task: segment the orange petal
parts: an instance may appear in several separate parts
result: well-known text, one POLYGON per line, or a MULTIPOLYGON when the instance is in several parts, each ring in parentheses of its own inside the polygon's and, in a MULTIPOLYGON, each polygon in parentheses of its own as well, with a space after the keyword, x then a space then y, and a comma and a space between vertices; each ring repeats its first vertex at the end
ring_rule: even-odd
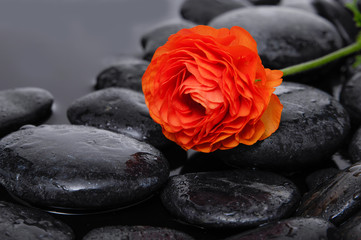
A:
POLYGON ((283 106, 280 102, 279 98, 276 95, 272 94, 270 100, 269 104, 266 110, 262 116, 261 119, 265 127, 265 131, 260 140, 262 140, 268 137, 278 129, 281 117, 283 106))

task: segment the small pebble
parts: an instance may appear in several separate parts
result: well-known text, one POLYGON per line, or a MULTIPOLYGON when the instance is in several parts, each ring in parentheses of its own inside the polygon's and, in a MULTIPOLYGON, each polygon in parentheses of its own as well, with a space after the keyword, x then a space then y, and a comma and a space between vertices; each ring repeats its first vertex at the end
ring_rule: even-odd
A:
POLYGON ((139 92, 142 92, 142 77, 150 62, 144 60, 131 58, 123 59, 115 65, 105 69, 97 76, 96 81, 95 89, 102 89, 112 87, 120 87, 132 89, 139 92))
POLYGON ((342 171, 309 192, 305 195, 297 211, 297 216, 306 216, 321 217, 337 225, 341 224, 349 218, 356 212, 361 210, 361 163, 357 163, 342 171))
POLYGON ((53 102, 53 97, 48 91, 38 88, 33 88, 27 87, 25 88, 19 88, 0 91, 0 138, 13 131, 17 130, 22 126, 28 124, 40 124, 46 120, 51 114, 51 109, 53 102))

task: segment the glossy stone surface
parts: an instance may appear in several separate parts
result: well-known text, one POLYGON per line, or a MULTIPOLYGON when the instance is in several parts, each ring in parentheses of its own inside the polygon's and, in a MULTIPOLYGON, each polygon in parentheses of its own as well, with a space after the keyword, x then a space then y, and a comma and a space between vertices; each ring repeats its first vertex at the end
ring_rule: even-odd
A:
POLYGON ((252 146, 240 145, 235 148, 228 150, 216 152, 222 160, 231 165, 240 166, 249 166, 277 170, 299 170, 324 164, 343 143, 349 131, 350 126, 347 112, 333 97, 324 92, 312 87, 302 84, 284 82, 275 91, 284 107, 281 117, 281 121, 278 130, 265 140, 258 142, 252 146))
POLYGON ((68 119, 72 124, 93 126, 99 128, 109 130, 113 132, 122 133, 138 140, 147 142, 159 148, 163 147, 171 142, 162 134, 162 130, 159 124, 155 123, 149 114, 149 111, 145 103, 144 96, 143 94, 130 89, 120 88, 107 88, 89 94, 78 99, 72 103, 67 112, 68 119))
POLYGON ((285 178, 269 172, 239 170, 237 171, 207 172, 185 174, 171 177, 161 194, 163 204, 169 212, 180 220, 195 225, 216 228, 245 227, 256 226, 260 224, 281 218, 291 214, 295 208, 300 196, 296 187, 293 183, 285 178))
POLYGON ((345 240, 357 240, 361 239, 361 211, 360 211, 352 217, 339 227, 340 231, 342 235, 342 239, 345 240))
POLYGON ((252 5, 248 1, 232 0, 217 1, 213 0, 187 0, 182 3, 180 13, 183 18, 198 24, 203 25, 208 24, 210 20, 219 15, 225 12, 239 8, 247 7, 252 5))
POLYGON ((70 240, 75 238, 72 231, 68 226, 61 222, 57 220, 48 214, 39 210, 29 208, 18 205, 13 204, 8 202, 0 201, 0 238, 3 240, 70 240))
POLYGON ((131 58, 127 58, 121 60, 115 65, 109 67, 104 70, 97 76, 95 88, 100 89, 112 87, 122 87, 132 89, 137 91, 142 92, 142 77, 150 62, 139 59, 131 58))
POLYGON ((122 135, 91 127, 67 125, 44 125, 37 127, 28 127, 8 135, 0 141, 0 180, 2 185, 11 193, 17 197, 31 204, 51 209, 78 210, 102 210, 117 207, 127 206, 143 200, 151 195, 162 186, 169 176, 168 163, 158 150, 150 145, 122 135))
POLYGON ((216 28, 238 26, 246 29, 257 42, 257 48, 262 61, 263 65, 272 69, 279 69, 319 57, 338 49, 342 46, 342 40, 339 34, 333 25, 328 21, 323 18, 311 13, 301 10, 291 8, 276 6, 261 6, 259 7, 239 9, 228 12, 217 17, 212 20, 209 25, 216 28))
POLYGON ((351 158, 354 163, 361 161, 361 128, 359 128, 353 136, 351 141, 349 145, 349 153, 351 158))
POLYGON ((104 227, 92 230, 82 240, 109 240, 130 239, 152 240, 158 239, 161 240, 192 240, 193 238, 186 234, 172 229, 168 229, 164 228, 147 226, 111 226, 107 227, 104 227))
POLYGON ((143 58, 149 61, 152 59, 153 55, 157 48, 163 45, 167 42, 169 36, 175 33, 184 28, 190 28, 196 25, 186 22, 180 22, 178 23, 173 23, 160 26, 155 28, 151 30, 147 33, 142 36, 141 41, 142 46, 144 50, 143 58))
POLYGON ((46 120, 50 116, 51 112, 51 108, 53 101, 53 97, 48 91, 38 88, 33 88, 27 87, 25 88, 19 88, 0 91, 0 137, 4 136, 9 133, 16 130, 22 126, 26 124, 39 124, 46 120))
POLYGON ((307 240, 305 239, 314 240, 340 240, 341 238, 340 232, 338 230, 334 225, 327 221, 323 219, 319 218, 291 218, 265 225, 253 230, 247 231, 243 233, 224 239, 227 240, 267 240, 272 239, 279 240, 283 240, 287 239, 292 240, 307 240))
POLYGON ((361 93, 360 95, 361 89, 361 68, 359 67, 355 73, 353 75, 346 83, 343 87, 341 93, 340 100, 343 105, 347 110, 349 112, 352 119, 355 123, 360 124, 361 122, 361 93))
POLYGON ((352 216, 357 211, 361 210, 361 163, 353 165, 345 170, 336 175, 305 195, 297 211, 297 215, 302 216, 312 216, 321 217, 337 225, 340 224, 352 216))
POLYGON ((335 168, 324 168, 326 169, 321 169, 314 172, 308 175, 305 180, 309 190, 315 189, 316 187, 320 185, 324 182, 331 178, 339 172, 341 171, 335 168))

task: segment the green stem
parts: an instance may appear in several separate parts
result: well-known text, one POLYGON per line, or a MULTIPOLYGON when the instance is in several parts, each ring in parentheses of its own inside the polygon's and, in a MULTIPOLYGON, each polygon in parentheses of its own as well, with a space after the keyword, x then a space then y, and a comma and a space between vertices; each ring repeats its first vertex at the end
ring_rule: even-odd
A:
POLYGON ((301 72, 318 67, 319 67, 333 61, 349 55, 358 51, 361 50, 361 41, 357 41, 357 42, 324 56, 317 59, 306 62, 288 67, 280 70, 283 72, 283 76, 286 76, 294 74, 301 72))

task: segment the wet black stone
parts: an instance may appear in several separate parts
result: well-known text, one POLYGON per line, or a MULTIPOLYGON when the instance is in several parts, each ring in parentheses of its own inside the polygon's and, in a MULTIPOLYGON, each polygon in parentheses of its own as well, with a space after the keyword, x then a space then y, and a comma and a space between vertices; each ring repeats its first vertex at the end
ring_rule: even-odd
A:
POLYGON ((349 218, 358 211, 361 210, 361 164, 359 163, 351 166, 323 183, 316 188, 305 195, 297 211, 297 215, 302 216, 312 216, 321 217, 337 225, 340 224, 349 218))
POLYGON ((158 150, 150 145, 117 133, 85 126, 61 125, 43 125, 38 127, 28 127, 8 135, 0 141, 0 182, 6 189, 16 197, 33 205, 49 209, 58 209, 66 211, 95 211, 126 206, 144 200, 160 188, 167 179, 169 175, 168 163, 158 150))
POLYGON ((123 134, 129 136, 138 140, 146 142, 154 146, 160 150, 165 154, 167 159, 171 162, 172 168, 176 167, 182 164, 187 157, 186 152, 173 142, 167 139, 163 134, 160 125, 154 122, 150 115, 144 99, 144 95, 133 90, 122 88, 108 88, 88 94, 72 103, 67 112, 68 118, 72 124, 83 125, 87 125, 123 134))
POLYGON ((316 171, 312 173, 306 177, 306 182, 309 190, 311 190, 315 188, 324 182, 331 178, 340 171, 341 170, 339 170, 335 168, 327 168, 325 169, 321 169, 316 171))
POLYGON ((341 234, 335 226, 329 222, 321 218, 291 218, 280 221, 272 223, 267 224, 256 229, 252 230, 230 237, 224 240, 266 240, 270 239, 281 240, 287 239, 298 240, 314 239, 321 240, 341 240, 341 234))
POLYGON ((361 212, 359 212, 356 214, 339 227, 340 231, 342 235, 342 240, 357 240, 361 238, 361 212))
POLYGON ((299 192, 293 183, 285 178, 269 172, 239 170, 237 171, 209 172, 184 174, 171 177, 161 194, 162 201, 167 210, 180 220, 195 225, 204 227, 221 228, 248 227, 257 225, 284 217, 290 214, 294 210, 299 199, 299 192))
POLYGON ((183 18, 198 24, 204 25, 208 24, 210 20, 219 15, 225 12, 239 8, 247 7, 252 5, 248 1, 236 0, 225 0, 221 1, 209 0, 187 0, 182 3, 180 13, 183 18))
POLYGON ((144 35, 142 36, 141 41, 142 46, 144 50, 143 58, 149 61, 152 59, 153 55, 157 48, 163 45, 167 42, 169 36, 176 33, 180 30, 186 28, 191 28, 195 26, 194 24, 186 22, 183 22, 179 23, 175 23, 169 24, 154 28, 144 35))
POLYGON ((285 82, 275 91, 284 107, 279 128, 270 137, 251 146, 244 145, 240 145, 233 149, 220 151, 215 152, 219 157, 230 165, 241 166, 250 166, 276 170, 298 170, 325 164, 330 158, 340 147, 347 136, 350 127, 348 115, 345 109, 330 95, 318 89, 302 84, 285 82))
POLYGON ((226 27, 239 26, 247 30, 257 42, 257 47, 264 66, 274 69, 279 69, 319 57, 323 56, 338 49, 342 46, 342 40, 339 34, 333 25, 328 21, 323 18, 311 13, 301 10, 286 7, 274 6, 261 6, 251 8, 237 9, 223 14, 213 19, 208 25, 217 28, 226 27))
POLYGON ((132 89, 137 91, 142 92, 142 77, 150 62, 144 60, 131 58, 126 58, 128 59, 123 59, 115 65, 112 66, 104 70, 97 76, 95 88, 98 89, 102 89, 112 87, 122 87, 132 89))
POLYGON ((23 240, 27 239, 32 240, 70 240, 75 238, 72 231, 68 226, 61 222, 57 220, 48 214, 42 211, 2 201, 0 201, 0 239, 5 240, 23 240))
POLYGON ((131 239, 154 240, 156 239, 163 240, 168 240, 172 239, 177 240, 192 240, 193 238, 186 234, 176 230, 158 227, 144 226, 109 226, 95 229, 89 232, 82 240, 108 240, 131 239))
POLYGON ((347 110, 349 112, 352 119, 356 124, 361 124, 361 72, 361 68, 357 68, 357 69, 354 74, 345 84, 342 89, 341 93, 340 100, 343 105, 347 110))
POLYGON ((48 91, 38 88, 32 88, 29 87, 25 88, 19 88, 0 91, 0 137, 4 136, 9 133, 16 130, 20 127, 26 124, 39 124, 46 120, 51 114, 51 108, 53 101, 53 97, 48 91))
POLYGON ((351 158, 354 163, 361 161, 361 128, 359 128, 353 136, 349 146, 349 154, 351 158))

